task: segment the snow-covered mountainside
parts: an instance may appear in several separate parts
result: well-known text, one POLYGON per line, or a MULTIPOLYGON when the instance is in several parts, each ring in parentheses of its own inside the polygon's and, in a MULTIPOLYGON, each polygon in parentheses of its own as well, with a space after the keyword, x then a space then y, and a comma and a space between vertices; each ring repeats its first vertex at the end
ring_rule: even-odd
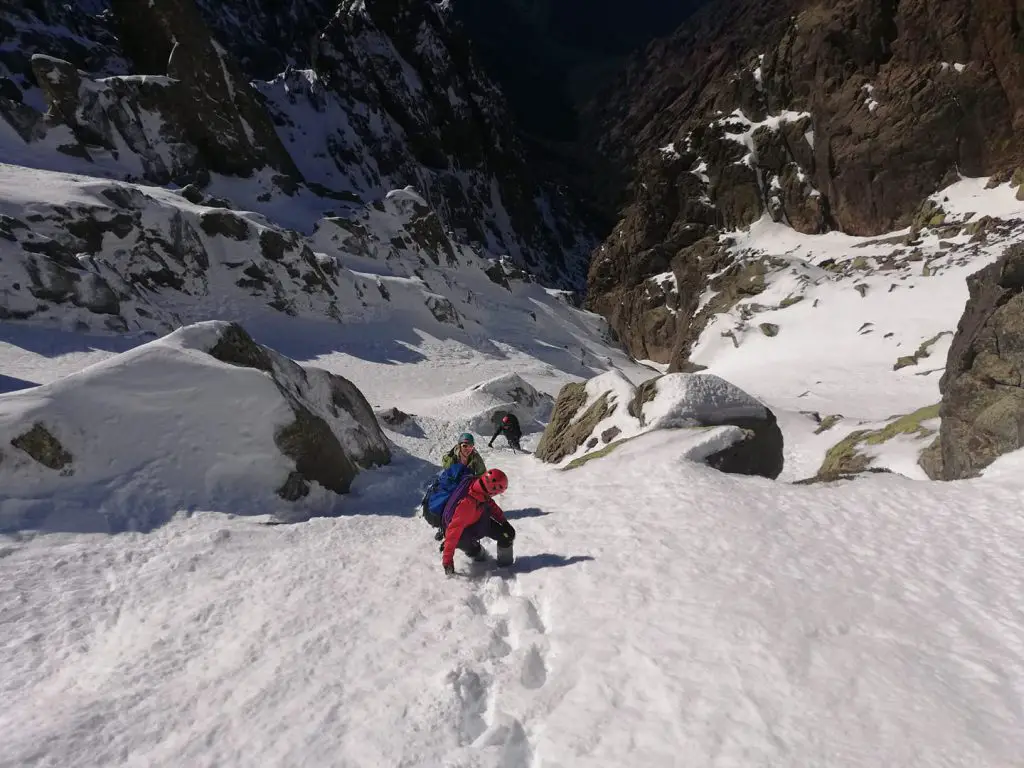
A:
POLYGON ((38 320, 107 330, 166 331, 182 323, 211 318, 234 319, 267 307, 284 314, 347 322, 420 311, 433 327, 480 328, 481 308, 494 297, 511 294, 510 278, 525 291, 545 296, 564 296, 558 289, 545 290, 506 260, 489 257, 451 238, 432 209, 411 189, 390 191, 383 199, 340 217, 322 217, 309 237, 278 225, 266 215, 224 208, 221 201, 153 187, 0 164, 0 275, 0 318, 38 320))
MULTIPOLYGON (((195 3, 190 0, 158 0, 143 7, 121 0, 94 0, 74 8, 54 3, 0 11, 0 30, 7 41, 0 55, 0 161, 178 187, 192 184, 235 205, 270 212, 303 197, 302 209, 339 213, 382 199, 391 190, 412 186, 436 211, 456 238, 506 258, 552 283, 576 290, 584 285, 587 257, 596 240, 574 202, 553 182, 533 173, 499 91, 480 71, 445 3, 346 2, 332 8, 317 0, 294 2, 289 13, 253 2, 195 3), (280 47, 260 55, 252 46, 253 30, 276 30, 261 39, 280 47), (309 34, 301 46, 292 44, 299 34, 309 34)), ((317 217, 306 218, 285 223, 309 231, 317 217)))
POLYGON ((903 226, 872 235, 806 234, 787 190, 814 183, 789 166, 755 175, 772 207, 742 196, 766 149, 825 145, 799 114, 721 115, 714 134, 659 144, 635 192, 641 202, 594 259, 589 277, 608 319, 580 305, 580 222, 524 166, 495 90, 477 73, 443 2, 354 1, 43 1, 0 9, 0 567, 0 766, 153 765, 534 768, 570 766, 774 765, 852 768, 1024 765, 1024 521, 1023 517, 1024 205, 1020 174, 947 178, 903 226), (446 579, 435 533, 418 512, 423 492, 459 435, 470 431, 485 465, 506 471, 510 487, 498 500, 516 531, 514 564, 506 570, 456 554, 456 575, 446 579), (514 452, 494 430, 503 412, 519 416, 524 451, 514 452), (722 172, 740 180, 706 194, 722 172), (733 203, 737 221, 714 218, 733 203))
POLYGON ((724 0, 706 5, 689 23, 650 46, 596 104, 591 119, 600 122, 602 151, 620 161, 630 181, 618 220, 593 262, 588 283, 588 306, 606 316, 633 353, 680 367, 694 338, 688 324, 709 279, 723 264, 717 236, 767 217, 805 233, 837 232, 876 237, 916 224, 930 195, 963 177, 1020 183, 1024 141, 1019 115, 1024 104, 1019 51, 1020 19, 1000 0, 839 0, 826 4, 810 0, 724 0), (667 317, 665 302, 647 294, 648 279, 671 271, 684 289, 677 317, 667 317))
MULTIPOLYGON (((392 464, 360 475, 332 517, 294 525, 260 526, 264 517, 223 497, 221 509, 189 508, 151 533, 34 535, 26 530, 0 536, 0 592, 6 639, 0 683, 1 766, 40 764, 366 765, 457 766, 651 765, 772 764, 860 767, 965 764, 995 768, 1021 762, 1024 621, 1017 596, 1024 590, 1021 455, 1004 456, 975 481, 933 484, 895 475, 872 475, 838 486, 806 486, 719 473, 691 461, 705 446, 670 429, 646 434, 569 471, 487 444, 486 415, 502 404, 543 415, 545 394, 594 371, 577 368, 557 335, 572 321, 589 357, 600 351, 596 317, 522 289, 515 304, 492 305, 493 341, 458 331, 438 339, 423 313, 346 326, 272 313, 262 318, 261 336, 292 356, 345 375, 367 393, 395 450, 392 464), (413 514, 422 484, 456 435, 473 423, 484 461, 509 473, 511 489, 499 499, 516 529, 516 565, 506 573, 457 557, 457 577, 445 579, 431 528, 413 514), (500 340, 509 329, 530 327, 529 306, 548 320, 513 343, 500 340)), ((203 391, 193 410, 173 393, 186 419, 176 424, 154 388, 114 375, 131 358, 115 354, 126 339, 50 330, 36 321, 4 322, 0 349, 5 375, 56 384, 0 396, 0 412, 10 414, 35 396, 78 388, 117 397, 131 428, 120 448, 156 414, 161 430, 137 439, 201 447, 202 455, 181 455, 179 479, 199 479, 197 459, 217 453, 230 412, 210 410, 217 392, 203 391)), ((816 447, 793 423, 804 416, 775 406, 786 431, 788 461, 816 447)), ((245 478, 237 454, 220 455, 207 471, 220 479, 245 478)), ((852 412, 861 394, 854 388, 825 390, 830 410, 852 412)), ((771 363, 770 348, 731 372, 751 381, 771 363)), ((607 347, 633 385, 654 375, 607 347)), ((135 376, 168 362, 151 345, 135 376)), ((535 450, 540 434, 529 424, 523 447, 535 450)), ((253 448, 265 444, 258 429, 241 440, 253 448)), ((851 380, 863 363, 852 353, 847 360, 851 380)), ((893 377, 888 393, 909 381, 893 377)), ((139 459, 160 453, 150 444, 139 459)))

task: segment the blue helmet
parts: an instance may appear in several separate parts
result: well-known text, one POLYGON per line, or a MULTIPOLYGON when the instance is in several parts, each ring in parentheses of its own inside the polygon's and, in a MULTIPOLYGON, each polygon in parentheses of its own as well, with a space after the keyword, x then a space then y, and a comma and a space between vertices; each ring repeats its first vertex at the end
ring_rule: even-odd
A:
POLYGON ((460 435, 458 441, 460 444, 467 443, 470 445, 475 445, 475 439, 472 434, 467 432, 460 435))

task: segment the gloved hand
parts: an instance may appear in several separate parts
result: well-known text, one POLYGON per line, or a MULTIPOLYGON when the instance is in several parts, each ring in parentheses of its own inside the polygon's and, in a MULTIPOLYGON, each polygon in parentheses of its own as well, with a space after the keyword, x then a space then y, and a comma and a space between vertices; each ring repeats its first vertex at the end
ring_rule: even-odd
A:
POLYGON ((515 540, 516 532, 513 526, 506 520, 500 524, 502 529, 503 534, 506 540, 510 543, 515 540))
POLYGON ((454 563, 444 563, 444 570, 445 574, 449 577, 454 576, 455 572, 454 563))

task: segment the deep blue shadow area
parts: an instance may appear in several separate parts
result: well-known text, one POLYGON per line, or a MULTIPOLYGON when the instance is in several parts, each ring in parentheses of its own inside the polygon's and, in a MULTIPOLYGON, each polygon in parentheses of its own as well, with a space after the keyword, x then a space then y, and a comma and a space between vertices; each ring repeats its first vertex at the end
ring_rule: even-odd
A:
POLYGON ((32 388, 39 385, 38 382, 33 382, 1 374, 0 375, 0 394, 9 393, 32 388))
POLYGON ((576 555, 569 557, 551 553, 520 556, 516 557, 514 565, 509 569, 513 574, 528 573, 546 568, 554 568, 563 567, 586 561, 594 561, 594 557, 587 555, 576 555))
POLYGON ((20 325, 12 322, 0 323, 0 341, 36 354, 52 358, 77 352, 103 351, 120 353, 157 338, 156 334, 143 332, 130 334, 104 334, 97 332, 79 332, 44 326, 20 325))
POLYGON ((539 508, 532 507, 534 508, 527 508, 507 510, 503 510, 507 518, 511 520, 516 519, 521 519, 534 518, 548 515, 549 513, 539 508))

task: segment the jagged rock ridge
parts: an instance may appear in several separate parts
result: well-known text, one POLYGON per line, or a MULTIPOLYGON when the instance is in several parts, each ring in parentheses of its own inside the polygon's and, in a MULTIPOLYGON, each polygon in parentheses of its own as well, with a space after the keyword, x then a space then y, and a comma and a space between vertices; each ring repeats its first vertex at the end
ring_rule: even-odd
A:
POLYGON ((28 155, 52 169, 57 162, 46 151, 93 163, 90 173, 158 184, 208 184, 211 174, 250 177, 259 182, 260 204, 311 190, 319 199, 318 208, 344 211, 347 205, 382 198, 389 190, 413 185, 440 215, 443 226, 456 235, 567 287, 581 288, 585 279, 585 260, 595 241, 573 203, 530 169, 499 91, 481 73, 457 25, 450 22, 447 4, 389 0, 337 4, 308 0, 289 4, 236 0, 218 4, 188 0, 155 0, 137 13, 129 0, 92 0, 73 10, 46 1, 30 9, 0 11, 0 29, 19 43, 18 51, 0 57, 0 119, 14 130, 0 142, 0 160, 19 162, 28 155), (263 54, 253 45, 254 33, 268 46, 263 54))

